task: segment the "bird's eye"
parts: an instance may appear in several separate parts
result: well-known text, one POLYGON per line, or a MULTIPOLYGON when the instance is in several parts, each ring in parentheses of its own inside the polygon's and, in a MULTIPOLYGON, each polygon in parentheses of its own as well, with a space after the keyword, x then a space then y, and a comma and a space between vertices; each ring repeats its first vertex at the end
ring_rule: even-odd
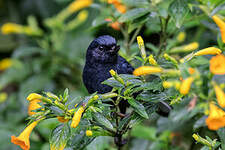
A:
POLYGON ((103 51, 104 47, 103 46, 99 46, 99 50, 103 51))

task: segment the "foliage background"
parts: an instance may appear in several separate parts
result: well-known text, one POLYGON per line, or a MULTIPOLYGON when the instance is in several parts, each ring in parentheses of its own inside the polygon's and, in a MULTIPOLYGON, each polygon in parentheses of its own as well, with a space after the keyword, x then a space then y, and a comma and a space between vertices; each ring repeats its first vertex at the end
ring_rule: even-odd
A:
MULTIPOLYGON (((18 147, 10 143, 10 137, 20 132, 26 126, 27 108, 28 103, 25 99, 29 93, 34 92, 50 91, 56 94, 62 93, 65 88, 69 88, 70 94, 70 99, 76 98, 75 101, 80 101, 82 96, 86 96, 88 94, 82 82, 81 75, 82 69, 84 65, 86 49, 91 41, 97 36, 107 34, 114 36, 122 46, 121 53, 125 54, 125 47, 123 47, 124 38, 121 32, 113 29, 106 23, 97 22, 108 16, 105 15, 103 7, 114 10, 116 9, 96 0, 94 5, 85 9, 89 11, 87 20, 77 27, 69 31, 60 30, 59 33, 63 35, 62 39, 56 38, 53 44, 59 51, 51 53, 40 47, 34 39, 24 35, 4 35, 0 34, 0 59, 10 58, 14 61, 14 65, 10 68, 0 72, 0 82, 1 92, 5 92, 9 95, 6 100, 0 103, 0 133, 1 137, 0 141, 1 149, 18 149, 18 147)), ((169 119, 161 117, 154 112, 151 119, 136 127, 131 133, 130 149, 159 149, 165 145, 167 149, 199 149, 200 145, 195 145, 195 141, 192 139, 192 135, 196 130, 201 136, 212 135, 212 139, 218 137, 206 128, 202 126, 201 120, 197 123, 192 114, 189 113, 185 107, 189 101, 185 101, 174 107, 174 111, 170 115, 169 119), (196 128, 192 128, 194 123, 196 128)), ((29 16, 35 16, 40 27, 47 33, 49 32, 44 25, 44 20, 55 15, 61 10, 70 4, 73 0, 19 0, 15 1, 11 0, 0 0, 0 25, 8 22, 12 22, 25 25, 29 16)), ((187 44, 193 42, 199 42, 199 49, 205 48, 213 45, 217 45, 217 38, 218 32, 216 26, 203 9, 194 7, 191 12, 180 28, 176 28, 174 23, 169 24, 168 30, 169 32, 167 39, 175 39, 178 33, 182 31, 186 33, 186 39, 183 44, 187 44)), ((55 118, 50 121, 44 121, 40 123, 31 136, 31 150, 45 150, 49 149, 49 138, 50 132, 58 123, 55 118)), ((151 50, 152 45, 158 46, 160 42, 160 29, 159 20, 152 18, 145 23, 138 34, 142 36, 146 44, 147 50, 151 50)), ((88 146, 87 149, 114 149, 112 138, 98 137, 95 141, 88 146)), ((217 8, 220 6, 219 12, 225 15, 224 6, 219 0, 203 2, 208 8, 217 8)), ((157 8, 162 15, 167 15, 167 6, 172 0, 162 3, 154 0, 153 2, 158 3, 157 8)), ((124 55, 130 61, 132 52, 138 52, 138 47, 135 41, 129 55, 124 55)), ((145 0, 133 1, 124 0, 124 3, 129 4, 132 9, 136 3, 145 3, 145 0)), ((190 0, 189 3, 197 4, 202 1, 195 2, 190 0)), ((153 9, 150 15, 155 16, 153 9)), ((133 62, 133 67, 139 66, 133 62)), ((76 17, 76 13, 70 18, 76 17)), ((143 7, 143 5, 138 5, 138 7, 143 7)), ((130 35, 135 34, 132 31, 130 35)))

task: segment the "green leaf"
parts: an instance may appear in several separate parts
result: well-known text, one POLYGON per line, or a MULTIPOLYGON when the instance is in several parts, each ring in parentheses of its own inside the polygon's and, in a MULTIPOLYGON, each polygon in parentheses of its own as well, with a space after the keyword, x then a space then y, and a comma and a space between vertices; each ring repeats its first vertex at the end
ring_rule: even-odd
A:
POLYGON ((225 128, 219 128, 221 129, 217 130, 217 135, 218 133, 221 143, 222 149, 225 149, 225 128))
POLYGON ((179 28, 180 28, 185 19, 185 18, 189 12, 189 8, 187 2, 188 1, 182 0, 175 0, 170 4, 169 9, 169 13, 175 22, 176 27, 179 28))
POLYGON ((49 139, 51 149, 62 149, 66 146, 68 139, 69 141, 71 131, 70 130, 69 125, 67 124, 62 124, 58 126, 52 131, 52 133, 50 137, 50 141, 49 139))
POLYGON ((136 8, 128 11, 124 14, 117 20, 120 22, 126 22, 131 21, 135 19, 145 15, 150 12, 149 9, 143 8, 136 8))
POLYGON ((138 126, 134 126, 131 131, 131 136, 132 136, 145 139, 153 141, 154 140, 156 140, 156 128, 143 126, 144 125, 136 125, 138 126))
POLYGON ((113 125, 112 125, 110 121, 101 114, 99 113, 95 113, 93 116, 96 121, 105 127, 109 129, 114 131, 113 125))
POLYGON ((136 112, 141 116, 147 119, 148 119, 148 115, 146 111, 145 112, 145 107, 139 102, 132 98, 131 98, 127 100, 129 101, 128 102, 131 106, 132 107, 133 107, 135 112, 136 112))

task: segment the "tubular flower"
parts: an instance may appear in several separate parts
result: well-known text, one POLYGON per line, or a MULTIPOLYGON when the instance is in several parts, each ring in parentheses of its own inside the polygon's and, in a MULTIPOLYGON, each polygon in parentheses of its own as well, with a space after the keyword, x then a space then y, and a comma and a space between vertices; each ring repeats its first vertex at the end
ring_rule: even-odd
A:
POLYGON ((110 26, 115 30, 119 31, 120 29, 120 23, 116 21, 117 22, 113 22, 108 25, 110 26))
POLYGON ((216 95, 218 103, 221 107, 225 107, 225 94, 221 88, 217 85, 215 83, 214 88, 216 95))
POLYGON ((216 24, 217 24, 220 29, 222 40, 224 44, 225 42, 225 22, 218 17, 218 16, 215 15, 211 17, 213 18, 213 19, 216 24))
POLYGON ((27 100, 30 101, 37 99, 40 99, 38 100, 42 99, 43 96, 40 95, 36 93, 32 93, 28 95, 27 100))
POLYGON ((84 111, 84 107, 82 105, 77 111, 76 113, 75 111, 73 118, 72 119, 71 126, 72 128, 76 128, 79 124, 81 117, 84 111))
POLYGON ((4 58, 6 59, 2 59, 0 62, 0 71, 6 70, 7 69, 12 66, 12 60, 8 58, 4 58))
POLYGON ((7 23, 3 25, 1 29, 1 32, 4 34, 21 33, 23 32, 23 26, 13 23, 7 23))
POLYGON ((24 129, 24 130, 18 137, 12 136, 11 137, 11 142, 14 144, 18 145, 24 150, 29 150, 30 148, 30 143, 29 138, 31 133, 33 129, 38 123, 40 121, 36 121, 32 123, 24 129))
POLYGON ((68 11, 71 13, 75 12, 79 10, 87 7, 91 5, 93 1, 91 0, 76 0, 68 6, 68 11))
POLYGON ((144 58, 145 60, 146 56, 146 53, 144 45, 144 42, 141 36, 137 36, 137 40, 140 51, 141 49, 141 54, 142 58, 144 58))
POLYGON ((210 71, 214 74, 221 75, 225 74, 225 56, 222 54, 218 55, 217 55, 211 58, 210 63, 210 71))
POLYGON ((188 77, 188 78, 182 81, 180 88, 180 93, 184 95, 188 94, 189 91, 191 87, 191 85, 194 80, 194 78, 192 77, 188 77))
POLYGON ((173 86, 173 82, 165 81, 163 83, 163 87, 166 88, 171 88, 173 86))
POLYGON ((180 41, 180 43, 184 41, 186 37, 186 33, 184 32, 180 32, 177 36, 176 38, 179 43, 180 41))
POLYGON ((195 53, 194 52, 194 56, 209 55, 217 55, 221 53, 222 51, 220 49, 213 47, 209 47, 204 49, 203 49, 195 53))
POLYGON ((92 136, 93 134, 94 133, 90 130, 86 130, 86 136, 92 136))
POLYGON ((189 75, 190 73, 191 75, 195 73, 195 69, 190 67, 191 68, 188 68, 189 75))
POLYGON ((152 54, 151 56, 150 54, 149 59, 149 63, 152 65, 157 65, 157 63, 152 54))
POLYGON ((212 103, 210 103, 210 107, 209 114, 208 118, 206 119, 206 123, 209 129, 212 130, 218 130, 220 128, 225 126, 225 112, 214 104, 212 103))
POLYGON ((78 21, 82 22, 86 20, 88 16, 88 11, 84 10, 82 11, 77 15, 78 21))
POLYGON ((117 10, 117 11, 121 13, 125 13, 127 8, 125 8, 127 7, 120 2, 121 1, 115 0, 108 0, 109 5, 110 4, 113 4, 117 10))
POLYGON ((69 121, 69 119, 66 119, 62 116, 57 116, 58 121, 62 123, 65 123, 69 121))
POLYGON ((163 70, 163 69, 159 67, 147 66, 142 66, 134 70, 133 75, 138 76, 144 75, 157 73, 161 73, 163 70))
POLYGON ((198 48, 199 46, 200 45, 196 42, 192 42, 192 43, 185 45, 177 47, 174 48, 169 51, 169 53, 177 53, 190 52, 198 48))
POLYGON ((31 100, 29 103, 28 110, 28 115, 30 116, 35 114, 37 113, 32 111, 42 107, 42 106, 38 103, 42 101, 38 99, 34 99, 35 100, 31 100))

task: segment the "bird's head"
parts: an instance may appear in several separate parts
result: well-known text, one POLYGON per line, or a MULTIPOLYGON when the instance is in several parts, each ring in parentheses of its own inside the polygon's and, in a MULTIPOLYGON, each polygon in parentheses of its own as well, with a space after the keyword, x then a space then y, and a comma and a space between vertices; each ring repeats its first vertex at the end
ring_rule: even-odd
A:
POLYGON ((102 35, 104 36, 101 36, 92 41, 88 48, 86 56, 87 61, 88 60, 92 60, 96 62, 103 63, 110 63, 114 62, 117 58, 118 52, 120 48, 119 44, 118 46, 115 39, 111 36, 107 35, 102 35))

